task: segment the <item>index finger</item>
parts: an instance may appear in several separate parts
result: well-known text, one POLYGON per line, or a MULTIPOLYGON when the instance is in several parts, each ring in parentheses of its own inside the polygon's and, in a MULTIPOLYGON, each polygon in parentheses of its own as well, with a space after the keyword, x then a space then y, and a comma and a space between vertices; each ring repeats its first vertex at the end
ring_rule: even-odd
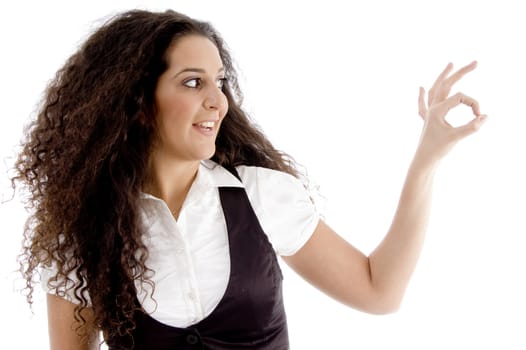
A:
POLYGON ((453 108, 459 105, 459 104, 463 104, 471 108, 475 116, 479 116, 481 114, 480 111, 480 107, 478 101, 471 97, 459 92, 449 98, 443 102, 448 111, 453 108))

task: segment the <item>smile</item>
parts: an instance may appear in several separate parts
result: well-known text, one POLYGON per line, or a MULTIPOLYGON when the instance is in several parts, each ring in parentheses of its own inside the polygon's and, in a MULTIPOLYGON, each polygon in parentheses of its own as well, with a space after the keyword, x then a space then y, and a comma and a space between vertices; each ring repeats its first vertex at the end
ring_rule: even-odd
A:
POLYGON ((204 122, 196 124, 197 126, 206 130, 210 131, 214 128, 215 122, 209 121, 205 122, 204 122))
POLYGON ((216 125, 217 123, 213 121, 203 121, 205 122, 201 122, 193 124, 194 129, 203 135, 208 136, 214 136, 216 133, 216 125))

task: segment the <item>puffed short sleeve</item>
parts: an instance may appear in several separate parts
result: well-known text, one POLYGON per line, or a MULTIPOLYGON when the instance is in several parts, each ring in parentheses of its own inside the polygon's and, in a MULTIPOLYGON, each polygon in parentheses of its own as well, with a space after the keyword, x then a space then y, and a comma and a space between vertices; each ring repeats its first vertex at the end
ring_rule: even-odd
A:
POLYGON ((86 300, 88 306, 91 306, 91 301, 88 293, 85 288, 78 288, 79 286, 86 287, 86 282, 78 279, 74 270, 68 275, 67 279, 63 278, 56 278, 57 274, 57 267, 54 263, 50 266, 44 266, 40 268, 40 281, 42 289, 47 293, 61 297, 75 304, 80 304, 80 300, 78 295, 76 295, 75 290, 86 300))
POLYGON ((261 225, 274 249, 280 255, 289 256, 294 254, 306 243, 313 233, 318 223, 320 216, 306 189, 301 181, 290 174, 265 168, 249 166, 239 166, 237 170, 244 185, 248 196, 261 225))

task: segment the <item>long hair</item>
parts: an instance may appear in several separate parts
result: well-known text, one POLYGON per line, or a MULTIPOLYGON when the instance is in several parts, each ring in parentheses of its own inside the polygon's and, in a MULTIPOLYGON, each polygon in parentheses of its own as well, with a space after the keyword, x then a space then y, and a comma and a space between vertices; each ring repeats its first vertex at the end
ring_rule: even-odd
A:
POLYGON ((28 205, 31 211, 24 230, 24 242, 19 261, 26 283, 28 303, 32 302, 33 285, 40 267, 53 266, 56 272, 47 285, 59 295, 72 290, 76 300, 75 317, 80 331, 87 323, 80 313, 91 305, 97 326, 107 339, 115 334, 129 334, 134 327, 133 314, 140 311, 136 301, 135 281, 150 283, 148 277, 151 272, 146 265, 148 251, 142 239, 143 232, 138 214, 138 199, 146 180, 148 161, 156 131, 155 124, 154 91, 159 77, 167 68, 166 51, 175 40, 185 35, 196 34, 209 38, 217 47, 224 66, 227 80, 222 89, 229 102, 229 109, 218 134, 213 160, 224 166, 251 165, 266 167, 298 175, 293 160, 275 148, 241 108, 242 97, 230 55, 222 39, 209 23, 195 20, 170 10, 158 13, 140 10, 132 10, 115 16, 99 27, 67 61, 47 87, 36 118, 29 126, 15 165, 14 183, 21 183, 28 193, 28 205))

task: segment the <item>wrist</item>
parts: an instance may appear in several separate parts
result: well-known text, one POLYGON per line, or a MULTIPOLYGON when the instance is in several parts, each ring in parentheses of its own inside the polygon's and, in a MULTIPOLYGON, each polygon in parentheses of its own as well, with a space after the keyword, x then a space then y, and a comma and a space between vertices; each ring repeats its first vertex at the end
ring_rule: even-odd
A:
POLYGON ((424 174, 433 174, 436 170, 440 162, 441 158, 434 157, 430 157, 428 153, 424 152, 420 149, 418 149, 413 158, 410 165, 409 172, 413 173, 424 174))

